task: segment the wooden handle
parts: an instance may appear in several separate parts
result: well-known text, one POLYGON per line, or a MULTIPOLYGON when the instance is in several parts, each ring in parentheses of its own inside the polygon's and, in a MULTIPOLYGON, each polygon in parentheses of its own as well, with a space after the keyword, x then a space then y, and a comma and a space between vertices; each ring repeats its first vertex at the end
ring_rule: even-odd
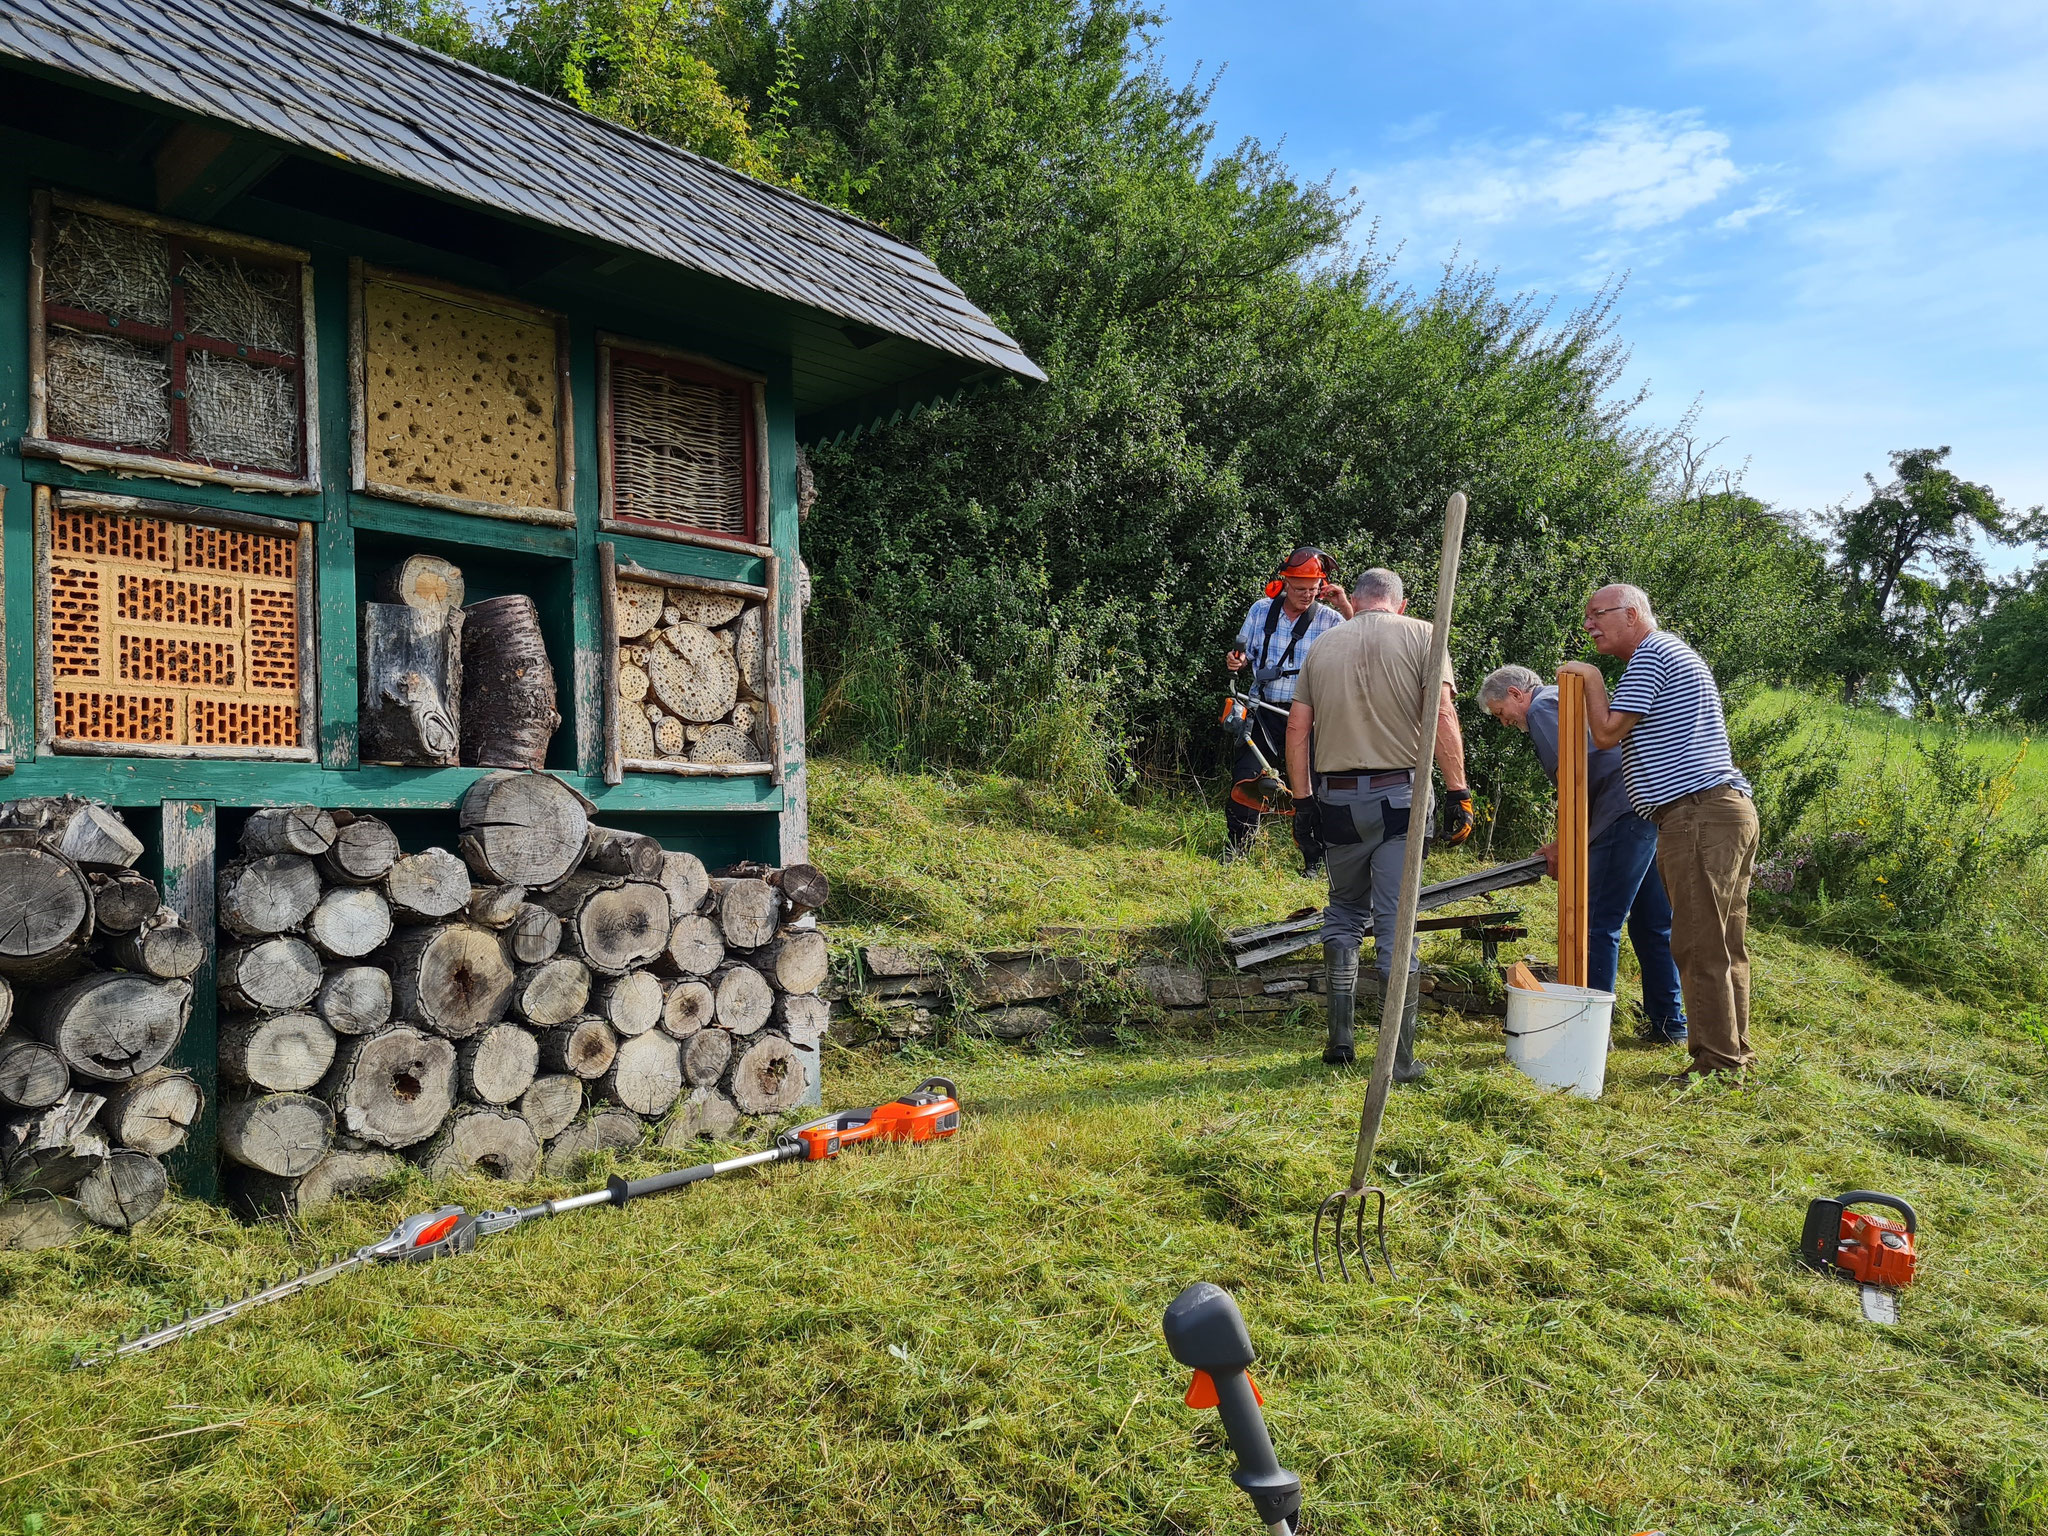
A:
POLYGON ((1557 805, 1558 900, 1558 979, 1563 984, 1586 987, 1589 962, 1588 905, 1588 766, 1589 756, 1584 679, 1566 672, 1559 677, 1557 805))

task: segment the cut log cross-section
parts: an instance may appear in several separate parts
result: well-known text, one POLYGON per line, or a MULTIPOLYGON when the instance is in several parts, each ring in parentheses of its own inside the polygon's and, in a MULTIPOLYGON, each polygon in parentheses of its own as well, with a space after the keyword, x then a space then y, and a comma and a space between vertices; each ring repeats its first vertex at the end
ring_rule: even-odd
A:
POLYGON ((665 867, 665 851, 658 840, 645 834, 617 829, 593 826, 589 833, 583 867, 596 873, 659 882, 663 880, 665 867))
POLYGON ((622 581, 616 584, 616 617, 618 638, 622 641, 636 639, 649 633, 662 621, 667 593, 662 587, 638 582, 622 581))
POLYGON ((784 994, 777 999, 774 1023, 798 1048, 813 1049, 829 1030, 830 1006, 822 997, 814 994, 784 994))
POLYGON ((540 1065, 547 1072, 568 1074, 586 1080, 595 1079, 610 1067, 618 1049, 618 1038, 609 1025, 597 1017, 587 1016, 542 1034, 540 1045, 540 1065))
POLYGON ((707 1029, 693 1034, 682 1042, 681 1054, 683 1071, 687 1082, 697 1086, 713 1086, 720 1082, 733 1053, 732 1037, 721 1030, 707 1029))
POLYGON ((315 865, 301 854, 268 855, 227 866, 218 877, 217 909, 220 925, 237 936, 248 938, 265 937, 295 929, 305 920, 321 896, 321 884, 315 865))
POLYGON ((55 1048, 41 1042, 19 1037, 0 1039, 0 1105, 21 1109, 43 1109, 55 1104, 65 1096, 70 1086, 69 1070, 55 1048))
POLYGON ((261 1012, 298 1009, 314 997, 323 980, 322 962, 311 946, 295 936, 282 935, 222 951, 216 977, 221 1001, 229 1007, 261 1012))
POLYGON ((319 857, 318 864, 326 878, 339 884, 368 885, 382 880, 400 855, 401 849, 397 836, 385 822, 373 817, 358 815, 338 829, 331 847, 319 857))
POLYGON ((692 1088, 679 1102, 663 1134, 662 1146, 673 1149, 686 1148, 700 1138, 719 1140, 728 1137, 738 1125, 741 1115, 731 1099, 714 1086, 698 1086, 692 1088))
POLYGON ((563 943, 565 950, 584 960, 594 972, 617 977, 650 963, 661 951, 670 933, 668 897, 659 884, 577 873, 540 899, 563 919, 563 943))
POLYGON ((735 1035, 751 1035, 768 1023, 774 1007, 775 995, 767 980, 753 966, 734 962, 721 968, 713 979, 716 1018, 719 1028, 735 1035))
POLYGON ((466 581, 460 568, 443 558, 425 554, 415 554, 378 574, 373 590, 380 601, 403 605, 427 617, 444 621, 466 604, 466 581))
POLYGON ((635 1037, 652 1030, 661 1022, 664 999, 663 990, 657 978, 645 971, 636 971, 606 983, 601 990, 597 1011, 623 1037, 635 1037))
POLYGON ((757 952, 751 961, 778 990, 787 993, 813 993, 826 982, 829 971, 829 952, 824 936, 814 929, 787 932, 757 952))
POLYGON ((104 937, 111 938, 136 931, 162 908, 161 895, 155 882, 131 869, 112 874, 93 874, 88 877, 93 890, 93 900, 97 931, 104 937))
POLYGON ((480 1103, 504 1106, 519 1098, 532 1085, 538 1069, 539 1042, 533 1034, 515 1024, 506 1023, 490 1026, 458 1046, 458 1090, 461 1098, 480 1103))
POLYGON ((418 1162, 429 1175, 444 1176, 475 1172, 516 1183, 530 1182, 539 1170, 541 1143, 528 1122, 515 1113, 482 1107, 458 1109, 441 1129, 418 1153, 418 1162))
POLYGON ((100 1114, 100 1122, 111 1140, 119 1145, 160 1157, 182 1145, 192 1125, 199 1121, 205 1098, 191 1075, 173 1068, 157 1068, 112 1090, 100 1114))
POLYGON ((566 1128, 547 1149, 543 1161, 543 1170, 553 1177, 567 1177, 581 1172, 587 1160, 602 1153, 626 1151, 638 1146, 647 1131, 644 1122, 635 1113, 619 1108, 604 1108, 566 1128))
POLYGON ((659 633, 660 643, 645 647, 645 667, 654 696, 664 710, 684 720, 701 724, 717 721, 729 714, 738 698, 739 674, 731 651, 709 628, 683 621, 663 628, 659 633))
POLYGON ((440 921, 465 911, 474 889, 470 876, 462 861, 445 849, 433 848, 395 860, 382 885, 395 920, 406 923, 427 923, 440 921))
POLYGON ((107 948, 108 959, 122 968, 160 980, 179 980, 191 977, 204 962, 207 947, 200 935, 174 920, 168 920, 116 938, 107 948))
POLYGON ((220 1076, 230 1084, 272 1091, 309 1091, 323 1079, 335 1059, 339 1037, 322 1019, 311 1013, 286 1013, 261 1019, 233 1021, 220 1026, 218 1056, 220 1076))
POLYGON ((98 1226, 120 1231, 130 1230, 152 1215, 162 1204, 168 1192, 168 1175, 163 1165, 154 1155, 127 1148, 112 1148, 106 1159, 80 1182, 73 1194, 82 1213, 98 1226))
POLYGON ((761 605, 749 605, 732 625, 733 649, 740 691, 748 700, 765 701, 767 697, 768 677, 768 661, 764 640, 763 611, 761 605))
POLYGON ((611 1066, 596 1082, 597 1096, 649 1117, 665 1113, 681 1093, 684 1086, 678 1041, 662 1033, 653 1032, 623 1041, 611 1066))
POLYGON ((327 890, 306 919, 305 934, 324 956, 340 961, 364 957, 383 945, 392 936, 393 912, 384 895, 374 887, 341 886, 327 890))
POLYGON ((334 1067, 322 1089, 342 1132, 380 1147, 401 1148, 415 1144, 435 1132, 454 1103, 455 1048, 451 1041, 399 1024, 372 1035, 343 1041, 334 1067))
POLYGON ((464 764, 492 767, 539 769, 545 766, 550 741, 562 721, 557 709, 556 681, 543 638, 539 612, 531 596, 513 594, 482 601, 466 609, 462 646, 463 702, 461 725, 461 758, 464 764))
POLYGON ((709 877, 701 860, 687 852, 664 850, 660 880, 670 899, 672 917, 678 920, 699 911, 709 891, 709 877))
POLYGON ((585 1090, 584 1080, 571 1074, 549 1074, 536 1077, 529 1088, 518 1098, 514 1108, 533 1128, 537 1137, 544 1142, 550 1141, 564 1130, 582 1109, 585 1090))
POLYGON ((583 962, 568 957, 557 958, 523 969, 516 974, 511 1009, 518 1017, 535 1026, 546 1028, 565 1024, 581 1015, 589 999, 591 988, 591 974, 583 962))
POLYGON ((748 1043, 729 1067, 724 1086, 737 1107, 748 1115, 780 1114, 795 1107, 802 1100, 807 1083, 803 1058, 789 1042, 771 1033, 748 1043))
POLYGON ((29 980, 55 973, 70 963, 83 949, 92 934, 94 922, 92 895, 85 875, 75 864, 41 845, 33 831, 0 832, 0 974, 29 980))
POLYGON ((382 1028, 390 1020, 393 1003, 392 984, 388 973, 372 964, 329 968, 315 996, 315 1009, 330 1026, 342 1035, 364 1035, 382 1028))
POLYGON ((701 1029, 710 1028, 715 1022, 715 992, 704 982, 690 977, 670 982, 665 992, 662 1016, 662 1028, 678 1039, 685 1038, 701 1029))
POLYGON ((688 915, 675 922, 660 954, 656 957, 655 966, 666 974, 689 976, 711 975, 725 959, 725 944, 719 927, 713 919, 698 915, 688 915))
POLYGON ((474 886, 466 911, 469 922, 501 933, 517 921, 526 903, 526 891, 522 886, 474 886))
POLYGON ((88 976, 40 997, 34 1009, 33 1027, 44 1042, 55 1047, 73 1073, 102 1083, 127 1081, 160 1064, 179 1039, 187 1019, 193 996, 191 984, 183 981, 159 981, 127 973, 102 973, 88 976))
POLYGON ((249 857, 288 853, 312 857, 327 853, 335 845, 338 830, 334 816, 328 810, 308 805, 259 808, 251 813, 240 838, 240 850, 249 857))
POLYGON ((465 794, 459 810, 462 855, 478 878, 498 884, 514 884, 537 890, 552 887, 573 869, 584 852, 588 834, 587 802, 559 780, 544 773, 497 772, 479 779, 465 794))
POLYGON ((462 1039, 503 1018, 513 998, 514 974, 496 934, 467 924, 451 924, 405 930, 381 954, 380 962, 392 975, 395 1015, 451 1039, 462 1039))
POLYGON ((367 1191, 401 1173, 407 1165, 392 1152, 331 1150, 312 1171, 299 1178, 281 1178, 242 1167, 232 1171, 231 1186, 235 1208, 250 1216, 307 1216, 346 1196, 367 1191))
POLYGON ((756 878, 730 878, 713 881, 713 887, 717 895, 719 923, 726 942, 731 948, 752 949, 768 943, 775 937, 781 920, 781 899, 779 893, 764 880, 756 878))
POLYGON ((506 941, 515 960, 522 964, 538 964, 556 955, 560 946, 562 930, 560 919, 544 907, 532 902, 525 902, 505 932, 506 941))
POLYGON ((325 1156, 331 1144, 336 1120, 327 1102, 299 1092, 231 1098, 221 1108, 218 1131, 222 1151, 239 1164, 281 1177, 298 1177, 310 1171, 325 1156))

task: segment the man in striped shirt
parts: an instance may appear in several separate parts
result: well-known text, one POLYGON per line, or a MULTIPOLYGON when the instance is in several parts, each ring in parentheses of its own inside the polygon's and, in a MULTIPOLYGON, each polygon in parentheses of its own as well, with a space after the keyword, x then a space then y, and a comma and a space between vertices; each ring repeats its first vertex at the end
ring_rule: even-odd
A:
POLYGON ((1622 746, 1624 785, 1634 810, 1657 826, 1657 864, 1672 910, 1672 948, 1686 1005, 1693 1073, 1738 1072, 1755 1060, 1748 1037, 1750 965, 1746 944, 1747 903, 1759 838, 1750 785, 1733 763, 1719 689, 1703 659, 1675 635, 1659 629, 1647 595, 1635 587, 1617 584, 1601 588, 1586 602, 1586 628, 1599 652, 1627 662, 1610 700, 1598 667, 1573 661, 1562 668, 1585 679, 1589 725, 1596 749, 1622 746))

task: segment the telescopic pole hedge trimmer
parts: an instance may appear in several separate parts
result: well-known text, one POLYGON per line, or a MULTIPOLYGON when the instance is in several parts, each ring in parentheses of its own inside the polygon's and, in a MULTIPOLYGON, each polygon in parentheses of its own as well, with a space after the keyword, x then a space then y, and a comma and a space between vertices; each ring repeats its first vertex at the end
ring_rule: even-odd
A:
POLYGON ((122 1342, 102 1355, 75 1359, 74 1368, 92 1367, 169 1344, 255 1308, 289 1298, 359 1268, 379 1263, 427 1261, 471 1252, 481 1237, 500 1235, 525 1222, 595 1206, 617 1206, 741 1170, 792 1161, 815 1162, 836 1157, 845 1149, 866 1141, 920 1142, 954 1136, 961 1125, 956 1086, 948 1079, 928 1078, 902 1098, 875 1107, 843 1110, 783 1132, 767 1150, 633 1180, 613 1175, 601 1189, 536 1205, 473 1213, 455 1204, 406 1218, 386 1237, 327 1265, 304 1271, 259 1290, 122 1342))

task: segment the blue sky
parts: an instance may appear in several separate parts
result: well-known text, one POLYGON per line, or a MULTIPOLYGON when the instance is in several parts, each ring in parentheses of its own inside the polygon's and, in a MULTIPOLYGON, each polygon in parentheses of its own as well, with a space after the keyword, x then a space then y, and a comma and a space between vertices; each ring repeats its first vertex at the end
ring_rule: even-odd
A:
POLYGON ((1383 247, 1400 246, 1400 275, 1426 285, 1453 254, 1571 307, 1625 274, 1618 329, 1634 351, 1629 381, 1651 386, 1647 418, 1668 426, 1700 397, 1700 432, 1756 494, 1787 509, 1817 509, 1861 494, 1864 471, 1884 471, 1888 449, 1953 444, 1953 466, 2020 508, 2048 501, 2048 0, 1543 0, 1406 0, 1169 0, 1159 59, 1173 79, 1227 65, 1212 107, 1225 145, 1246 134, 1275 143, 1298 174, 1356 188, 1383 247))

